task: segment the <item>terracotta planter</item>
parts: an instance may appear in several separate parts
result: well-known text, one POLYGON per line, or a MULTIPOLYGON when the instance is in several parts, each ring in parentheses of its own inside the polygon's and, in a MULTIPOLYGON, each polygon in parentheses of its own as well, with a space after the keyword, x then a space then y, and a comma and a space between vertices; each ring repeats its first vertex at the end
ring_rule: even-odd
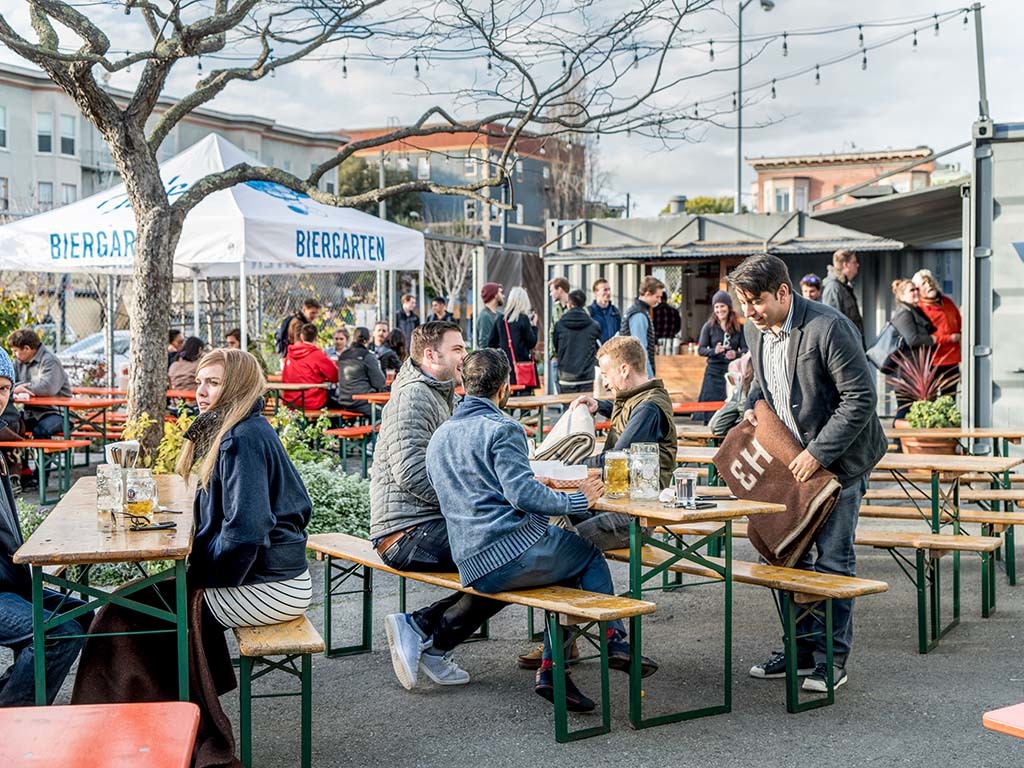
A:
MULTIPOLYGON (((951 455, 957 454, 959 447, 959 439, 953 438, 901 437, 900 442, 902 452, 906 454, 928 454, 951 455)), ((905 419, 895 419, 893 427, 902 428, 911 428, 905 419)))

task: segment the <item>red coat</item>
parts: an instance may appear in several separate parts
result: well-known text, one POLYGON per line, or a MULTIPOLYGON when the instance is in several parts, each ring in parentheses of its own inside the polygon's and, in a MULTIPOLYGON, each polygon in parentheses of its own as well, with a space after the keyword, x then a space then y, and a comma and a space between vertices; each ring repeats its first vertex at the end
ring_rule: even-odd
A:
MULTIPOLYGON (((338 382, 338 368, 336 363, 328 358, 324 352, 314 344, 300 341, 289 346, 282 365, 282 383, 311 383, 338 382)), ((327 395, 327 390, 318 388, 303 390, 282 392, 282 399, 293 407, 317 410, 325 406, 327 395)))
POLYGON ((942 296, 937 303, 929 303, 922 299, 916 306, 924 312, 936 329, 934 334, 936 341, 935 354, 933 358, 933 364, 937 366, 958 365, 961 361, 961 342, 950 339, 952 335, 961 333, 962 324, 960 312, 953 302, 947 296, 942 296))

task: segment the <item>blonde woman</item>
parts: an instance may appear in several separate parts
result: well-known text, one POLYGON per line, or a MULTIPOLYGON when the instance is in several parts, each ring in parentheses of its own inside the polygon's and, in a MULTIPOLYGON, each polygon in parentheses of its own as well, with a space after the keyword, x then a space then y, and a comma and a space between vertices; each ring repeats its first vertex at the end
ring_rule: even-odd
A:
POLYGON ((199 483, 195 503, 196 531, 188 572, 189 586, 205 588, 205 600, 212 614, 224 627, 268 625, 303 616, 313 594, 305 557, 306 527, 311 517, 311 503, 304 485, 272 427, 262 415, 265 378, 255 357, 241 349, 214 349, 200 360, 196 373, 196 398, 200 414, 187 431, 176 471, 186 480, 195 472, 199 483))
POLYGON ((533 388, 538 385, 535 369, 529 377, 533 362, 533 351, 537 343, 537 317, 531 306, 526 290, 517 286, 509 291, 505 301, 504 316, 497 319, 491 331, 487 347, 502 350, 509 359, 511 370, 510 383, 523 385, 525 389, 517 394, 523 395, 532 394, 533 388), (527 364, 517 371, 517 364, 527 364))

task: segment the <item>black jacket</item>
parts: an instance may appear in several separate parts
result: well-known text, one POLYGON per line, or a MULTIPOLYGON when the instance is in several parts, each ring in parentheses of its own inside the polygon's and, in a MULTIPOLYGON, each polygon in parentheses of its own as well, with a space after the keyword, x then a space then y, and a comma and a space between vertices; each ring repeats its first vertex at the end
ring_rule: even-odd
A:
POLYGON ((352 345, 338 357, 339 376, 337 390, 337 398, 340 403, 353 403, 351 395, 378 392, 385 390, 385 376, 376 355, 364 346, 352 345))
MULTIPOLYGON (((717 320, 709 320, 701 329, 698 345, 698 354, 708 358, 708 366, 725 369, 730 361, 726 356, 725 352, 719 353, 714 352, 717 344, 725 342, 725 333, 717 320)), ((729 334, 729 342, 728 347, 736 352, 736 357, 743 355, 747 350, 747 344, 744 333, 742 328, 729 334)))
POLYGON ((311 503, 304 485, 276 433, 262 413, 263 402, 260 398, 248 416, 229 430, 219 445, 217 462, 207 489, 197 491, 194 504, 196 531, 188 571, 189 584, 194 587, 233 586, 283 580, 301 575, 307 569, 305 550, 307 537, 305 531, 311 516, 311 503))
POLYGON ((909 349, 935 346, 935 341, 931 334, 935 333, 935 327, 921 309, 915 306, 899 301, 894 310, 891 321, 909 349))
MULTIPOLYGON (((620 331, 620 335, 631 336, 629 324, 631 318, 638 313, 646 315, 648 319, 647 334, 645 347, 652 372, 656 372, 655 365, 657 350, 657 343, 652 314, 648 305, 637 298, 624 314, 620 331)), ((638 340, 643 344, 645 340, 638 340)))
POLYGON ((553 335, 555 354, 559 362, 558 373, 560 381, 571 383, 593 381, 596 362, 596 352, 599 346, 601 331, 599 325, 584 308, 572 307, 554 324, 553 335))
POLYGON ((844 277, 836 275, 830 268, 830 272, 822 282, 821 303, 822 303, 835 309, 848 318, 858 330, 862 338, 864 334, 863 321, 858 302, 852 284, 844 277))
POLYGON ((17 507, 5 467, 0 467, 0 521, 0 592, 12 592, 31 600, 31 576, 28 566, 13 563, 13 555, 24 541, 17 514, 17 507))
POLYGON ((775 403, 765 384, 762 356, 763 335, 751 321, 743 327, 754 367, 754 377, 746 407, 753 408, 756 400, 765 399, 777 414, 784 408, 790 408, 800 432, 800 441, 812 455, 845 486, 870 471, 886 452, 887 442, 875 411, 877 400, 874 382, 875 374, 866 357, 856 328, 838 311, 826 305, 794 295, 792 331, 788 344, 787 361, 791 379, 790 403, 775 403))
POLYGON ((412 332, 420 325, 420 317, 414 313, 407 315, 403 310, 399 310, 396 314, 395 328, 402 331, 406 339, 407 347, 411 345, 412 332))
POLYGON ((512 368, 510 380, 513 384, 517 383, 512 357, 509 347, 509 334, 511 334, 512 346, 515 353, 515 363, 531 362, 533 350, 537 343, 537 329, 530 322, 528 315, 521 313, 515 321, 507 323, 504 317, 499 316, 492 329, 487 347, 502 350, 506 355, 512 368), (507 325, 509 333, 505 332, 507 325))

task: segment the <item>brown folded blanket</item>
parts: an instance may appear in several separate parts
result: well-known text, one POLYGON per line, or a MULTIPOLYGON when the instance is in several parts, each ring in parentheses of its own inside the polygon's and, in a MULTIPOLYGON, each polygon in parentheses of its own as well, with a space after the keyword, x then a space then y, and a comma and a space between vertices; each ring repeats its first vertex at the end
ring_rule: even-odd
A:
POLYGON ((781 420, 762 399, 755 404, 756 428, 745 420, 729 431, 714 458, 715 466, 733 494, 740 498, 786 505, 785 513, 751 516, 748 525, 749 538, 760 554, 772 565, 792 567, 809 547, 839 500, 842 488, 833 474, 821 467, 804 483, 797 482, 787 466, 803 449, 781 420))
MULTIPOLYGON (((170 627, 167 621, 109 604, 98 611, 81 654, 72 697, 72 704, 172 701, 178 698, 176 636, 174 632, 129 636, 98 636, 102 633, 162 629, 170 627)), ((204 608, 202 589, 188 595, 188 652, 190 700, 200 707, 200 722, 191 763, 197 768, 218 766, 241 767, 241 763, 234 755, 234 740, 230 720, 222 709, 218 697, 235 688, 236 682, 223 629, 204 608)), ((155 586, 132 595, 132 599, 163 608, 174 601, 173 581, 162 581, 155 586)))

